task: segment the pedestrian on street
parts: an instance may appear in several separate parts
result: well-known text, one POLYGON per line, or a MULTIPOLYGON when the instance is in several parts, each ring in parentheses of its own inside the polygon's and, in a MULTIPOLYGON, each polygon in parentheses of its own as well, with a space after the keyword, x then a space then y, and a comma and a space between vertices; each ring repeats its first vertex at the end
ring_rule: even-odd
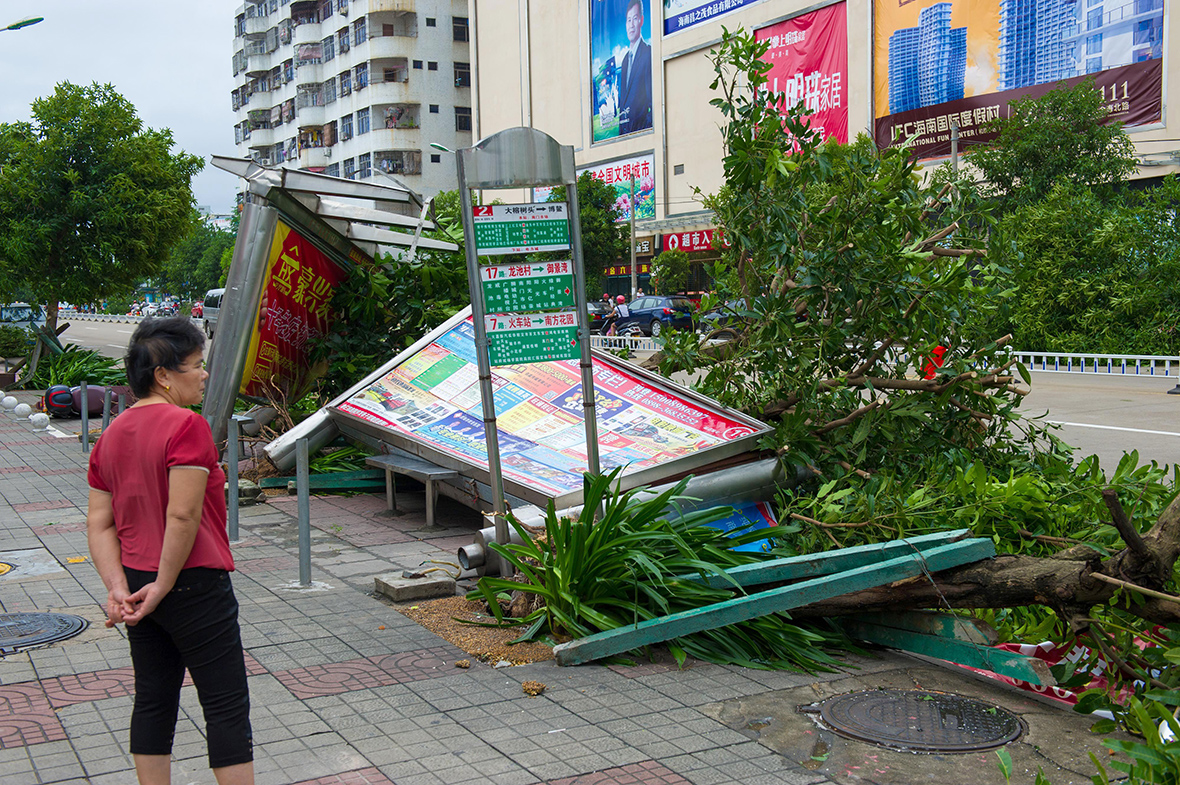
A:
POLYGON ((135 697, 130 730, 130 747, 140 785, 167 785, 182 682, 186 667, 196 687, 205 717, 209 764, 219 785, 251 785, 254 781, 248 686, 238 618, 238 606, 228 574, 234 567, 227 537, 225 479, 208 423, 188 407, 201 403, 207 374, 203 366, 204 334, 188 317, 144 320, 132 336, 125 362, 129 383, 139 401, 114 420, 96 444, 90 458, 87 533, 91 556, 108 591, 106 624, 126 623, 134 670, 135 697))

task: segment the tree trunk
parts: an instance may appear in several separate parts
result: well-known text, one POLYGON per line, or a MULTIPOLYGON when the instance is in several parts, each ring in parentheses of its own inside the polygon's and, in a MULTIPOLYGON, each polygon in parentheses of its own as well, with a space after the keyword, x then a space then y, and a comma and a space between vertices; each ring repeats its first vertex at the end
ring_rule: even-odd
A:
POLYGON ((56 299, 52 299, 47 303, 46 310, 46 327, 56 335, 59 310, 59 303, 56 299))
POLYGON ((1169 600, 1142 595, 1092 576, 1102 575, 1161 593, 1173 573, 1174 565, 1180 554, 1180 495, 1167 508, 1150 531, 1141 536, 1146 548, 1126 548, 1106 558, 1087 546, 1076 546, 1051 557, 1003 556, 965 566, 862 591, 803 606, 791 611, 792 618, 802 619, 904 608, 1004 608, 1037 604, 1053 608, 1063 620, 1088 619, 1090 607, 1108 603, 1121 590, 1130 600, 1120 599, 1120 607, 1154 624, 1180 623, 1180 600, 1169 600))

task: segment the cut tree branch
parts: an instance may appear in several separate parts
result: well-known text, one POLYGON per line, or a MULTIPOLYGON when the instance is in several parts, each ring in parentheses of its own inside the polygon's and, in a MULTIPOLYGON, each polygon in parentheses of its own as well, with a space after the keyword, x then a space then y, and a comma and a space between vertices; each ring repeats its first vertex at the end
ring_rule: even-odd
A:
POLYGON ((1124 542, 1133 552, 1142 557, 1150 557, 1151 555, 1136 529, 1126 514, 1118 499, 1116 490, 1109 488, 1102 490, 1102 497, 1112 516, 1114 526, 1119 532, 1124 542))

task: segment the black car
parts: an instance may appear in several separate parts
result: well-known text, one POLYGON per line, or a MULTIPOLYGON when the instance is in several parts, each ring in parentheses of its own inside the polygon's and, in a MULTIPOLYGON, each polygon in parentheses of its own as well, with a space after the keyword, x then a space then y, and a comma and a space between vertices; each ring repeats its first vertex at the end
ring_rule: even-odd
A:
POLYGON ((589 325, 592 334, 601 334, 601 330, 605 320, 613 308, 613 305, 600 300, 588 302, 588 310, 590 318, 589 325))
POLYGON ((725 340, 735 338, 750 320, 744 298, 728 301, 700 316, 698 323, 698 332, 706 336, 713 335, 714 338, 725 340))
POLYGON ((616 331, 620 333, 633 325, 646 334, 657 338, 665 328, 689 329, 693 327, 696 304, 686 296, 674 295, 672 296, 647 296, 638 298, 629 304, 629 315, 620 319, 616 326, 616 331))

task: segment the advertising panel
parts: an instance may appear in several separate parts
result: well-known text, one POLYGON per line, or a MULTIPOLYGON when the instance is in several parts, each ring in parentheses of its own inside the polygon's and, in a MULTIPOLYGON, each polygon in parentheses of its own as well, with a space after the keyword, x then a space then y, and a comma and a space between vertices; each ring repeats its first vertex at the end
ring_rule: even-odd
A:
POLYGON ((802 102, 810 114, 807 119, 808 125, 825 139, 834 137, 840 143, 848 143, 847 75, 848 57, 847 14, 845 1, 755 31, 757 40, 771 42, 764 59, 772 66, 767 75, 771 91, 785 93, 786 107, 793 107, 802 102))
POLYGON ((727 246, 728 242, 724 240, 722 230, 716 229, 703 230, 669 233, 664 235, 663 246, 665 250, 678 250, 686 252, 720 250, 723 246, 727 246))
POLYGON ((347 277, 347 273, 304 237, 281 220, 277 224, 271 247, 259 313, 251 338, 239 390, 243 395, 261 396, 268 384, 275 384, 291 400, 300 397, 315 376, 307 357, 307 341, 311 336, 325 334, 330 324, 329 306, 335 287, 347 277))
POLYGON ((760 0, 705 0, 664 0, 664 34, 668 35, 711 20, 735 10, 752 5, 760 0))
MULTIPOLYGON (((634 186, 636 209, 636 221, 655 218, 656 191, 655 184, 654 155, 648 154, 630 158, 624 158, 576 170, 579 177, 585 172, 590 172, 593 177, 612 187, 617 195, 614 207, 616 214, 616 222, 629 222, 631 206, 631 179, 634 178, 634 186)), ((550 186, 533 188, 534 202, 539 203, 547 202, 553 190, 550 186)))
POLYGON ((944 0, 940 2, 905 0, 880 0, 874 3, 874 133, 877 144, 883 147, 908 141, 917 157, 949 155, 951 128, 958 125, 961 145, 989 141, 982 127, 990 119, 1007 115, 1009 102, 1025 96, 1038 97, 1063 82, 1071 87, 1091 75, 1112 119, 1129 126, 1150 125, 1162 121, 1164 0, 1087 0, 1086 4, 1063 0, 944 0))
MULTIPOLYGON (((488 466, 475 357, 474 330, 470 317, 439 333, 430 344, 394 367, 386 375, 335 407, 336 413, 362 421, 426 447, 433 456, 442 456, 486 470, 488 466)), ((492 369, 500 453, 506 490, 526 498, 537 493, 553 498, 581 491, 587 459, 579 360, 506 365, 492 369)), ((604 471, 623 465, 625 476, 666 464, 676 459, 761 433, 767 426, 698 397, 687 395, 594 356, 593 369, 601 465, 604 471)))
POLYGON ((590 0, 590 39, 592 115, 592 142, 599 142, 652 128, 652 72, 650 0, 590 0))

